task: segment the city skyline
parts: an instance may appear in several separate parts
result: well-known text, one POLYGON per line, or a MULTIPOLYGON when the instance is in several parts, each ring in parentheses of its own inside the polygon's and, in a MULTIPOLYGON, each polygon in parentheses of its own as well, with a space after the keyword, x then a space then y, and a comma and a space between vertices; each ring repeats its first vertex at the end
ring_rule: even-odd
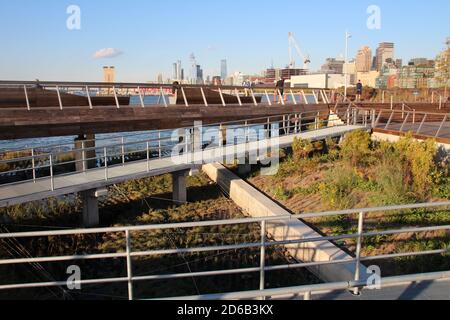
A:
MULTIPOLYGON (((38 78, 42 80, 69 80, 92 81, 101 80, 101 74, 97 71, 104 65, 114 65, 117 69, 117 81, 150 81, 161 73, 167 78, 171 77, 173 61, 181 60, 185 66, 189 65, 189 54, 193 51, 203 68, 204 78, 221 74, 220 60, 227 59, 228 74, 239 71, 251 74, 256 74, 269 67, 273 59, 275 67, 284 67, 289 64, 287 34, 291 31, 295 33, 300 46, 312 59, 311 69, 318 70, 328 57, 339 57, 344 55, 344 32, 348 29, 351 33, 349 56, 354 58, 361 46, 368 45, 374 53, 380 42, 393 42, 396 47, 395 56, 407 61, 412 58, 421 57, 432 59, 442 50, 450 25, 445 16, 450 4, 432 0, 424 4, 420 3, 377 1, 381 11, 381 30, 369 30, 366 24, 369 1, 354 1, 347 7, 325 1, 326 8, 317 19, 301 13, 316 8, 319 4, 300 3, 292 1, 282 2, 293 9, 285 14, 283 22, 266 25, 260 23, 261 19, 271 17, 273 13, 268 2, 260 1, 256 11, 258 17, 242 20, 243 13, 235 14, 233 7, 212 3, 205 4, 177 2, 177 12, 157 3, 148 4, 132 1, 126 6, 99 0, 94 2, 81 0, 76 3, 81 8, 81 30, 67 30, 66 26, 68 1, 53 2, 45 1, 46 5, 19 1, 6 3, 0 15, 3 27, 0 33, 7 49, 0 53, 1 78, 6 79, 28 80, 38 78), (226 27, 217 28, 205 26, 204 20, 212 20, 229 13, 226 27), (249 29, 256 28, 259 32, 250 38, 241 27, 250 23, 249 29), (428 14, 435 16, 425 25, 414 22, 428 14), (187 17, 193 12, 204 18, 187 23, 187 17), (144 37, 138 35, 136 27, 149 30, 144 37), (10 29, 16 30, 14 38, 10 29)), ((256 5, 251 1, 241 5, 244 11, 256 5)))

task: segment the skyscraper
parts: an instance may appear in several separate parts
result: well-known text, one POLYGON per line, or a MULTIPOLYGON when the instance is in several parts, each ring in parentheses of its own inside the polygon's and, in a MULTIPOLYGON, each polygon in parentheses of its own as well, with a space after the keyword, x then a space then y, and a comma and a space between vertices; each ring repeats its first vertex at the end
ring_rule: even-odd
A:
POLYGON ((114 83, 116 78, 116 76, 115 67, 113 66, 107 67, 109 66, 104 66, 103 69, 103 81, 107 83, 114 83))
POLYGON ((183 80, 182 77, 182 67, 181 62, 182 61, 178 60, 176 66, 177 64, 177 69, 176 67, 177 72, 177 76, 176 80, 180 81, 183 80))
POLYGON ((222 81, 225 81, 228 75, 227 66, 227 61, 228 60, 224 59, 222 60, 221 61, 221 77, 222 81))
POLYGON ((388 61, 394 62, 395 60, 395 54, 394 43, 382 42, 384 43, 380 43, 376 53, 377 63, 377 70, 380 71, 384 64, 388 61))
POLYGON ((196 59, 194 54, 192 53, 190 56, 191 71, 191 75, 190 82, 191 84, 195 84, 197 83, 198 75, 197 71, 198 72, 196 59))
POLYGON ((359 72, 368 72, 371 70, 372 62, 372 50, 367 46, 363 46, 358 52, 356 58, 356 71, 359 72))
POLYGON ((172 78, 173 82, 174 81, 178 80, 178 74, 177 63, 173 63, 172 78))

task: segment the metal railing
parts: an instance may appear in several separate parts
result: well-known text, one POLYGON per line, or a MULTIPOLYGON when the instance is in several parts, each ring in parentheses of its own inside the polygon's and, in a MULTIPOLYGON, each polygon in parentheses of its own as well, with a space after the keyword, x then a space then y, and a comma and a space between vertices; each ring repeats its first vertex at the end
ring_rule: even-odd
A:
POLYGON ((401 110, 379 110, 376 117, 376 121, 373 127, 378 129, 398 131, 401 134, 410 132, 416 135, 424 136, 435 139, 440 138, 450 139, 450 130, 445 131, 446 127, 450 129, 450 114, 426 112, 420 112, 410 108, 406 109, 406 104, 401 110), (382 121, 383 117, 386 122, 382 121))
MULTIPOLYGON (((178 279, 229 275, 251 273, 260 273, 259 291, 251 293, 252 297, 264 297, 275 294, 265 288, 265 276, 267 272, 341 264, 355 264, 355 271, 352 282, 345 282, 338 285, 341 289, 352 288, 357 292, 366 285, 361 281, 360 264, 364 262, 418 256, 445 255, 450 253, 450 248, 432 250, 412 251, 371 256, 362 256, 362 250, 365 239, 371 237, 450 230, 450 225, 405 228, 380 231, 365 231, 365 216, 370 213, 385 214, 395 212, 399 214, 405 214, 405 210, 424 209, 434 208, 441 211, 450 209, 450 201, 445 202, 417 204, 314 213, 309 213, 294 215, 211 221, 178 223, 138 226, 72 230, 30 232, 8 233, 0 233, 0 240, 15 238, 19 239, 45 237, 56 237, 95 234, 122 234, 126 248, 121 252, 96 254, 81 254, 61 256, 51 256, 4 259, 0 260, 0 266, 7 266, 34 263, 115 259, 124 259, 126 263, 126 277, 75 280, 73 284, 85 285, 123 283, 128 283, 128 296, 130 300, 134 299, 133 287, 135 283, 144 281, 178 279), (236 269, 181 273, 138 276, 133 275, 133 259, 145 257, 212 252, 219 252, 232 250, 253 249, 260 249, 260 265, 256 267, 236 269), (133 233, 169 230, 178 230, 202 227, 216 227, 234 225, 248 225, 259 224, 261 240, 256 242, 190 247, 191 248, 152 249, 146 250, 148 246, 136 251, 133 246, 133 233), (338 259, 329 261, 317 261, 271 266, 266 265, 266 248, 271 247, 320 242, 325 241, 337 241, 351 238, 356 241, 356 251, 353 258, 338 259), (321 218, 358 215, 358 229, 356 233, 333 236, 309 237, 276 241, 268 238, 268 232, 283 225, 279 223, 299 219, 321 218)), ((0 290, 11 290, 63 286, 67 286, 67 281, 6 284, 0 285, 0 290)), ((336 284, 321 284, 317 287, 312 286, 300 287, 296 289, 298 294, 303 293, 310 295, 319 290, 336 289, 336 284)), ((442 278, 442 272, 432 277, 434 279, 442 278)), ((247 297, 244 291, 242 297, 247 297)), ((281 294, 283 289, 272 289, 279 290, 281 294)), ((446 278, 450 277, 447 271, 446 278)))
POLYGON ((0 81, 0 88, 14 88, 23 91, 24 107, 31 111, 32 105, 29 92, 32 89, 37 87, 52 92, 56 92, 59 110, 64 110, 65 107, 72 107, 71 105, 65 106, 61 94, 66 93, 72 94, 86 98, 86 106, 90 109, 94 109, 93 98, 105 96, 114 97, 114 106, 118 109, 126 106, 120 104, 119 97, 124 96, 128 97, 135 96, 139 98, 137 105, 143 108, 149 105, 145 101, 146 95, 158 96, 157 105, 169 106, 167 96, 173 95, 175 91, 179 92, 183 99, 184 105, 188 107, 195 104, 189 103, 189 98, 184 91, 187 89, 198 89, 201 94, 203 106, 209 106, 208 98, 205 94, 205 88, 218 92, 223 106, 232 105, 236 103, 226 103, 224 96, 225 93, 237 98, 237 104, 242 106, 241 97, 252 97, 252 104, 258 107, 257 97, 267 98, 265 104, 271 105, 278 102, 284 105, 288 102, 296 105, 300 103, 309 104, 307 95, 313 96, 315 105, 321 102, 326 104, 330 103, 331 98, 329 96, 332 91, 327 89, 303 88, 286 88, 283 94, 273 85, 232 86, 224 85, 217 86, 213 85, 169 84, 127 83, 73 82, 62 82, 46 81, 42 82, 24 81, 0 81), (272 100, 269 92, 275 93, 272 100))
MULTIPOLYGON (((20 156, 9 159, 0 160, 0 165, 11 166, 15 169, 0 172, 0 179, 9 177, 18 178, 18 181, 4 182, 1 186, 13 185, 31 181, 36 182, 49 179, 49 187, 52 192, 57 188, 54 182, 55 176, 62 176, 75 173, 66 168, 71 165, 81 165, 84 173, 104 167, 106 182, 109 178, 108 170, 115 166, 124 166, 127 162, 142 161, 147 161, 147 171, 151 170, 150 161, 156 159, 171 158, 173 147, 180 144, 180 140, 184 140, 184 147, 180 150, 182 155, 190 154, 198 144, 195 135, 200 139, 200 147, 219 148, 247 143, 251 141, 258 142, 269 138, 275 132, 277 136, 291 135, 309 131, 316 131, 330 124, 330 120, 318 111, 288 114, 230 122, 226 122, 203 126, 203 129, 213 128, 219 136, 219 141, 204 141, 202 132, 195 126, 176 129, 177 134, 173 134, 174 130, 164 131, 158 131, 158 138, 142 139, 142 133, 127 136, 127 140, 135 136, 135 141, 126 141, 125 137, 119 137, 119 143, 107 143, 101 146, 87 147, 90 143, 96 143, 103 140, 85 140, 80 148, 74 148, 68 151, 61 151, 37 153, 37 148, 18 150, 13 151, 20 156), (243 129, 240 138, 230 141, 220 138, 221 134, 221 128, 243 129), (70 155, 76 159, 58 162, 58 159, 70 155), (90 169, 87 164, 95 161, 95 167, 90 169), (256 134, 251 128, 259 128, 260 134, 256 134), (86 156, 91 152, 96 154, 92 157, 86 156), (77 159, 74 154, 82 155, 77 159), (226 145, 222 144, 226 140, 226 145)), ((374 113, 353 108, 335 110, 336 114, 345 121, 332 122, 334 126, 360 125, 370 127, 375 120, 374 113)), ((52 145, 51 148, 58 148, 64 145, 52 145)), ((111 139, 106 138, 102 141, 110 141, 111 139)))

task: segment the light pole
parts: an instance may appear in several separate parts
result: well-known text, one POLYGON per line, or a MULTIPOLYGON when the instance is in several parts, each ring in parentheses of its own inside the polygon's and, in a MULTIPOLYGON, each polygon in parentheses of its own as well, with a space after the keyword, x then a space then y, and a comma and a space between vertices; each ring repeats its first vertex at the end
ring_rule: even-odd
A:
POLYGON ((348 80, 348 69, 347 71, 348 65, 348 42, 351 37, 347 29, 345 36, 345 57, 344 68, 345 66, 344 75, 345 88, 344 91, 344 97, 346 100, 347 96, 348 80))

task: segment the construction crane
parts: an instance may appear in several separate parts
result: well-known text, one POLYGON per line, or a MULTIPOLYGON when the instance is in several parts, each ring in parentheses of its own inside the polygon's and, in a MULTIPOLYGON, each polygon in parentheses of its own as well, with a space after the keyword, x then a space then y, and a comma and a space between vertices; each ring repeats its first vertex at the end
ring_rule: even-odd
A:
POLYGON ((306 57, 303 53, 294 37, 293 33, 289 32, 288 36, 289 42, 289 53, 290 63, 289 67, 290 69, 294 69, 296 64, 295 60, 293 56, 293 49, 294 47, 298 54, 303 60, 304 64, 304 69, 307 70, 309 69, 309 65, 311 62, 310 58, 307 54, 306 57))

